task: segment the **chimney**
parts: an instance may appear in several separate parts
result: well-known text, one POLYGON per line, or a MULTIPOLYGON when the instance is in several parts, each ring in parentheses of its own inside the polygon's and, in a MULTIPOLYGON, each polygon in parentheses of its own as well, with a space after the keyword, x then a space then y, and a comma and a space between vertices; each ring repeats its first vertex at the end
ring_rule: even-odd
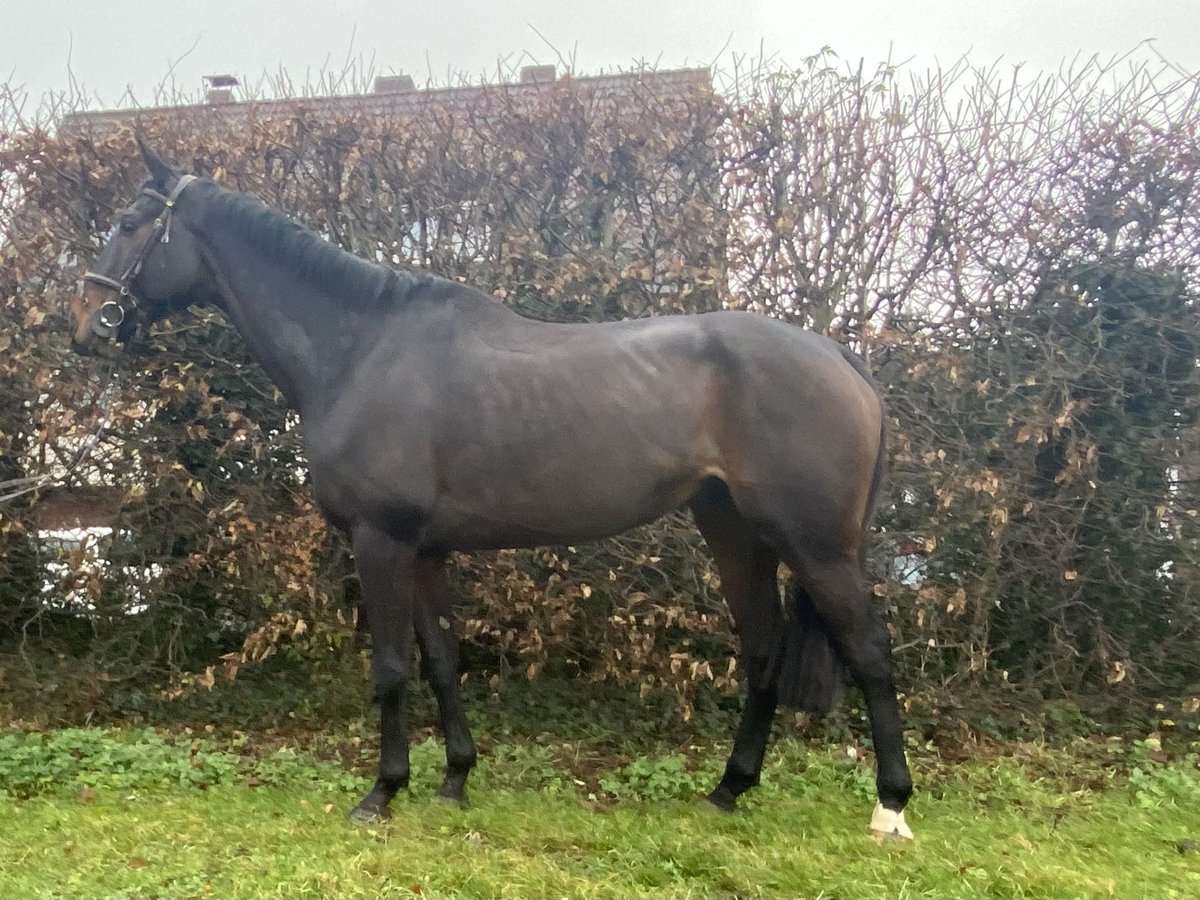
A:
POLYGON ((533 84, 537 85, 554 83, 556 79, 556 70, 554 65, 532 65, 522 67, 520 71, 520 82, 523 84, 533 84))
POLYGON ((233 88, 239 85, 239 81, 235 76, 228 74, 216 74, 203 77, 207 88, 207 103, 214 105, 233 103, 234 99, 233 88))
POLYGON ((399 75, 377 76, 374 83, 374 90, 375 94, 403 93, 415 91, 415 86, 412 76, 405 74, 397 74, 399 75))

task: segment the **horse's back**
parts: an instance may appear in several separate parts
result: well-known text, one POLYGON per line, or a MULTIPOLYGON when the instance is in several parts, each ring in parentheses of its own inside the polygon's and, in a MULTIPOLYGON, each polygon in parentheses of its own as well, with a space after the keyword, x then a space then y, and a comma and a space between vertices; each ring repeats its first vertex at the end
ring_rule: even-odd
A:
POLYGON ((558 469, 564 460, 588 459, 606 483, 623 484, 629 478, 657 479, 670 487, 660 495, 673 503, 705 477, 720 477, 751 514, 772 518, 804 508, 850 542, 861 528, 883 439, 882 405, 864 366, 853 364, 844 346, 828 338, 771 317, 740 311, 720 311, 688 316, 667 316, 588 325, 547 325, 508 315, 471 337, 462 352, 473 361, 464 365, 458 380, 469 385, 455 395, 459 411, 447 417, 457 429, 464 420, 519 451, 506 460, 491 441, 471 455, 484 471, 499 463, 511 468, 558 469))

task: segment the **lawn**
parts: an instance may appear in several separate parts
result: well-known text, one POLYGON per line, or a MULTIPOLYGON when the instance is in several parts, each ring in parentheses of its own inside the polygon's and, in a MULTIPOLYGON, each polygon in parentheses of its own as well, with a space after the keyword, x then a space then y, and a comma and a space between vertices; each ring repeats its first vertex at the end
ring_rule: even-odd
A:
POLYGON ((909 810, 917 840, 876 842, 865 832, 872 798, 872 759, 863 749, 784 737, 775 744, 763 783, 734 815, 722 815, 696 800, 721 766, 722 746, 657 747, 645 756, 597 753, 589 744, 509 738, 486 749, 465 810, 433 801, 441 750, 432 738, 414 746, 414 786, 395 800, 393 821, 370 829, 350 824, 345 816, 363 788, 374 753, 369 728, 359 724, 308 737, 135 728, 0 732, 0 897, 305 897, 309 896, 618 897, 896 896, 901 897, 1200 897, 1200 776, 1194 747, 1165 761, 1154 746, 1131 741, 1079 740, 1060 748, 1023 742, 963 763, 951 763, 929 748, 913 746, 918 793, 909 810))

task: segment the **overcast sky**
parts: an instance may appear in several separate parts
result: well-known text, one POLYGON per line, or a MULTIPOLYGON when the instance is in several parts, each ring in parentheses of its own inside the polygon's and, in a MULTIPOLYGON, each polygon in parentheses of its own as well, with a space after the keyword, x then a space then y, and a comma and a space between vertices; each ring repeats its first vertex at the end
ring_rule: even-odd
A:
MULTIPOLYGON (((406 71, 422 82, 446 83, 451 73, 494 77, 498 60, 549 63, 571 58, 580 74, 631 67, 643 59, 663 68, 714 63, 728 68, 735 54, 757 54, 759 47, 791 64, 829 45, 845 60, 910 60, 919 69, 953 62, 966 53, 976 65, 1025 63, 1025 70, 1055 69, 1077 54, 1111 59, 1152 38, 1156 52, 1191 73, 1200 70, 1200 0, 742 0, 317 0, 205 0, 184 4, 160 0, 125 0, 101 5, 91 0, 2 0, 4 30, 0 34, 0 80, 23 86, 32 100, 71 88, 71 75, 86 90, 90 106, 128 105, 127 87, 142 106, 154 103, 156 86, 172 81, 176 89, 195 95, 205 74, 231 72, 253 85, 283 68, 297 86, 314 80, 322 69, 341 72, 348 58, 375 74, 406 71)), ((1136 58, 1155 58, 1144 47, 1136 58)))

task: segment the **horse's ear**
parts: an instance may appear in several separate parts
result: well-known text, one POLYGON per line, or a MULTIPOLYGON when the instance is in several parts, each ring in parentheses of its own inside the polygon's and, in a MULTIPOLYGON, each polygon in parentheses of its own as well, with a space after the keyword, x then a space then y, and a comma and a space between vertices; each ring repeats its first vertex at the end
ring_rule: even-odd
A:
POLYGON ((139 134, 136 141, 146 165, 153 179, 159 186, 164 187, 177 176, 176 170, 166 162, 143 142, 139 134))

